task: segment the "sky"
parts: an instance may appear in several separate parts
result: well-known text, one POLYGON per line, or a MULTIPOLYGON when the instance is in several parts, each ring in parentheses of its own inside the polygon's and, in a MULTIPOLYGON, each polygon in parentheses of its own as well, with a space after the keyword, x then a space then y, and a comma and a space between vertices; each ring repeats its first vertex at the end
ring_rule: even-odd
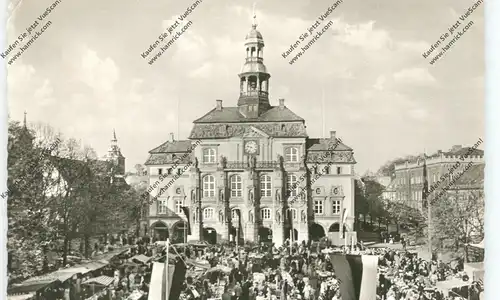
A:
MULTIPOLYGON (((140 56, 158 37, 194 1, 152 0, 62 0, 40 25, 50 21, 50 25, 15 62, 7 67, 9 111, 10 119, 21 120, 26 110, 28 122, 49 124, 65 136, 78 139, 94 148, 100 156, 107 153, 114 128, 129 171, 146 161, 149 151, 167 140, 171 131, 179 139, 187 139, 193 122, 215 107, 217 99, 223 99, 223 106, 236 106, 239 93, 238 73, 245 60, 244 39, 252 24, 252 7, 255 2, 258 27, 265 41, 264 60, 270 74, 270 102, 278 106, 278 99, 284 98, 286 106, 305 119, 309 136, 322 137, 332 130, 353 150, 357 161, 356 172, 375 171, 388 160, 407 155, 449 149, 453 145, 473 145, 480 137, 484 139, 484 3, 466 19, 475 23, 433 66, 421 55, 464 14, 474 1, 456 0, 345 0, 327 17, 334 23, 292 66, 281 56, 335 1, 314 0, 265 1, 203 0, 187 18, 193 25, 151 66, 140 56)), ((10 5, 11 16, 7 28, 11 43, 52 4, 53 0, 14 0, 10 5)))

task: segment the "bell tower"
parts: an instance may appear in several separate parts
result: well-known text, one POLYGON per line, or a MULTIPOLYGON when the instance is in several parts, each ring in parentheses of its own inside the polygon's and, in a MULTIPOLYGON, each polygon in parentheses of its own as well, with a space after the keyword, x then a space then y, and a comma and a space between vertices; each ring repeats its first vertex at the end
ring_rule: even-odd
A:
POLYGON ((122 154, 117 142, 118 142, 117 139, 115 130, 113 130, 113 138, 111 141, 110 149, 108 151, 107 159, 113 162, 117 168, 116 171, 117 175, 124 175, 125 173, 125 158, 122 154))
POLYGON ((240 95, 238 101, 239 112, 247 118, 256 118, 269 109, 270 107, 268 94, 269 90, 269 83, 270 75, 267 71, 267 69, 263 62, 263 55, 264 41, 262 35, 257 29, 256 16, 254 7, 253 21, 252 28, 245 38, 245 43, 246 57, 245 62, 239 74, 240 82, 240 95))

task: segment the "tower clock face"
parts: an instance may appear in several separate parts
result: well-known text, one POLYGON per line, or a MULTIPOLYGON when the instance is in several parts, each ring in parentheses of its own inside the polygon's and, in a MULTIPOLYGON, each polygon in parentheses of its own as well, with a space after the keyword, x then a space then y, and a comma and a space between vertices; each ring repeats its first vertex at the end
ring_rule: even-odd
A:
POLYGON ((244 148, 246 153, 249 154, 256 154, 258 150, 258 145, 256 141, 247 141, 244 148))

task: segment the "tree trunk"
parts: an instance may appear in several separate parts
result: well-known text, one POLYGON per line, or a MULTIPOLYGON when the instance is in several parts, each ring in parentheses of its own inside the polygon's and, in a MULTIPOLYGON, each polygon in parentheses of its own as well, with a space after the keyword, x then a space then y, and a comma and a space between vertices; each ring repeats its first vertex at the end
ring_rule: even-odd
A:
POLYGON ((63 267, 66 266, 67 262, 68 250, 70 241, 69 238, 67 230, 67 226, 65 226, 64 235, 63 250, 62 263, 63 267))
POLYGON ((84 236, 80 237, 79 242, 79 250, 82 255, 85 256, 86 251, 84 237, 82 237, 84 236))
POLYGON ((399 224, 396 220, 395 225, 396 223, 396 231, 399 235, 399 224))
POLYGON ((89 258, 91 253, 90 248, 90 238, 89 234, 85 234, 84 237, 84 256, 87 258, 89 258))
POLYGON ((135 232, 137 238, 138 237, 140 236, 140 214, 138 218, 137 216, 136 223, 136 231, 135 229, 136 233, 135 232))

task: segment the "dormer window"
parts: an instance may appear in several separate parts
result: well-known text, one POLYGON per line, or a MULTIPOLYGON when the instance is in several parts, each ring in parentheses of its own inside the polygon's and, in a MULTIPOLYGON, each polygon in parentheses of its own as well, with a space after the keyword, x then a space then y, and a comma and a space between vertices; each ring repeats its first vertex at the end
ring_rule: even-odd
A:
POLYGON ((203 149, 203 163, 215 163, 216 161, 216 153, 215 149, 211 148, 207 148, 203 149))
POLYGON ((298 148, 294 147, 289 147, 285 149, 285 161, 288 162, 298 162, 299 158, 299 153, 298 148))

